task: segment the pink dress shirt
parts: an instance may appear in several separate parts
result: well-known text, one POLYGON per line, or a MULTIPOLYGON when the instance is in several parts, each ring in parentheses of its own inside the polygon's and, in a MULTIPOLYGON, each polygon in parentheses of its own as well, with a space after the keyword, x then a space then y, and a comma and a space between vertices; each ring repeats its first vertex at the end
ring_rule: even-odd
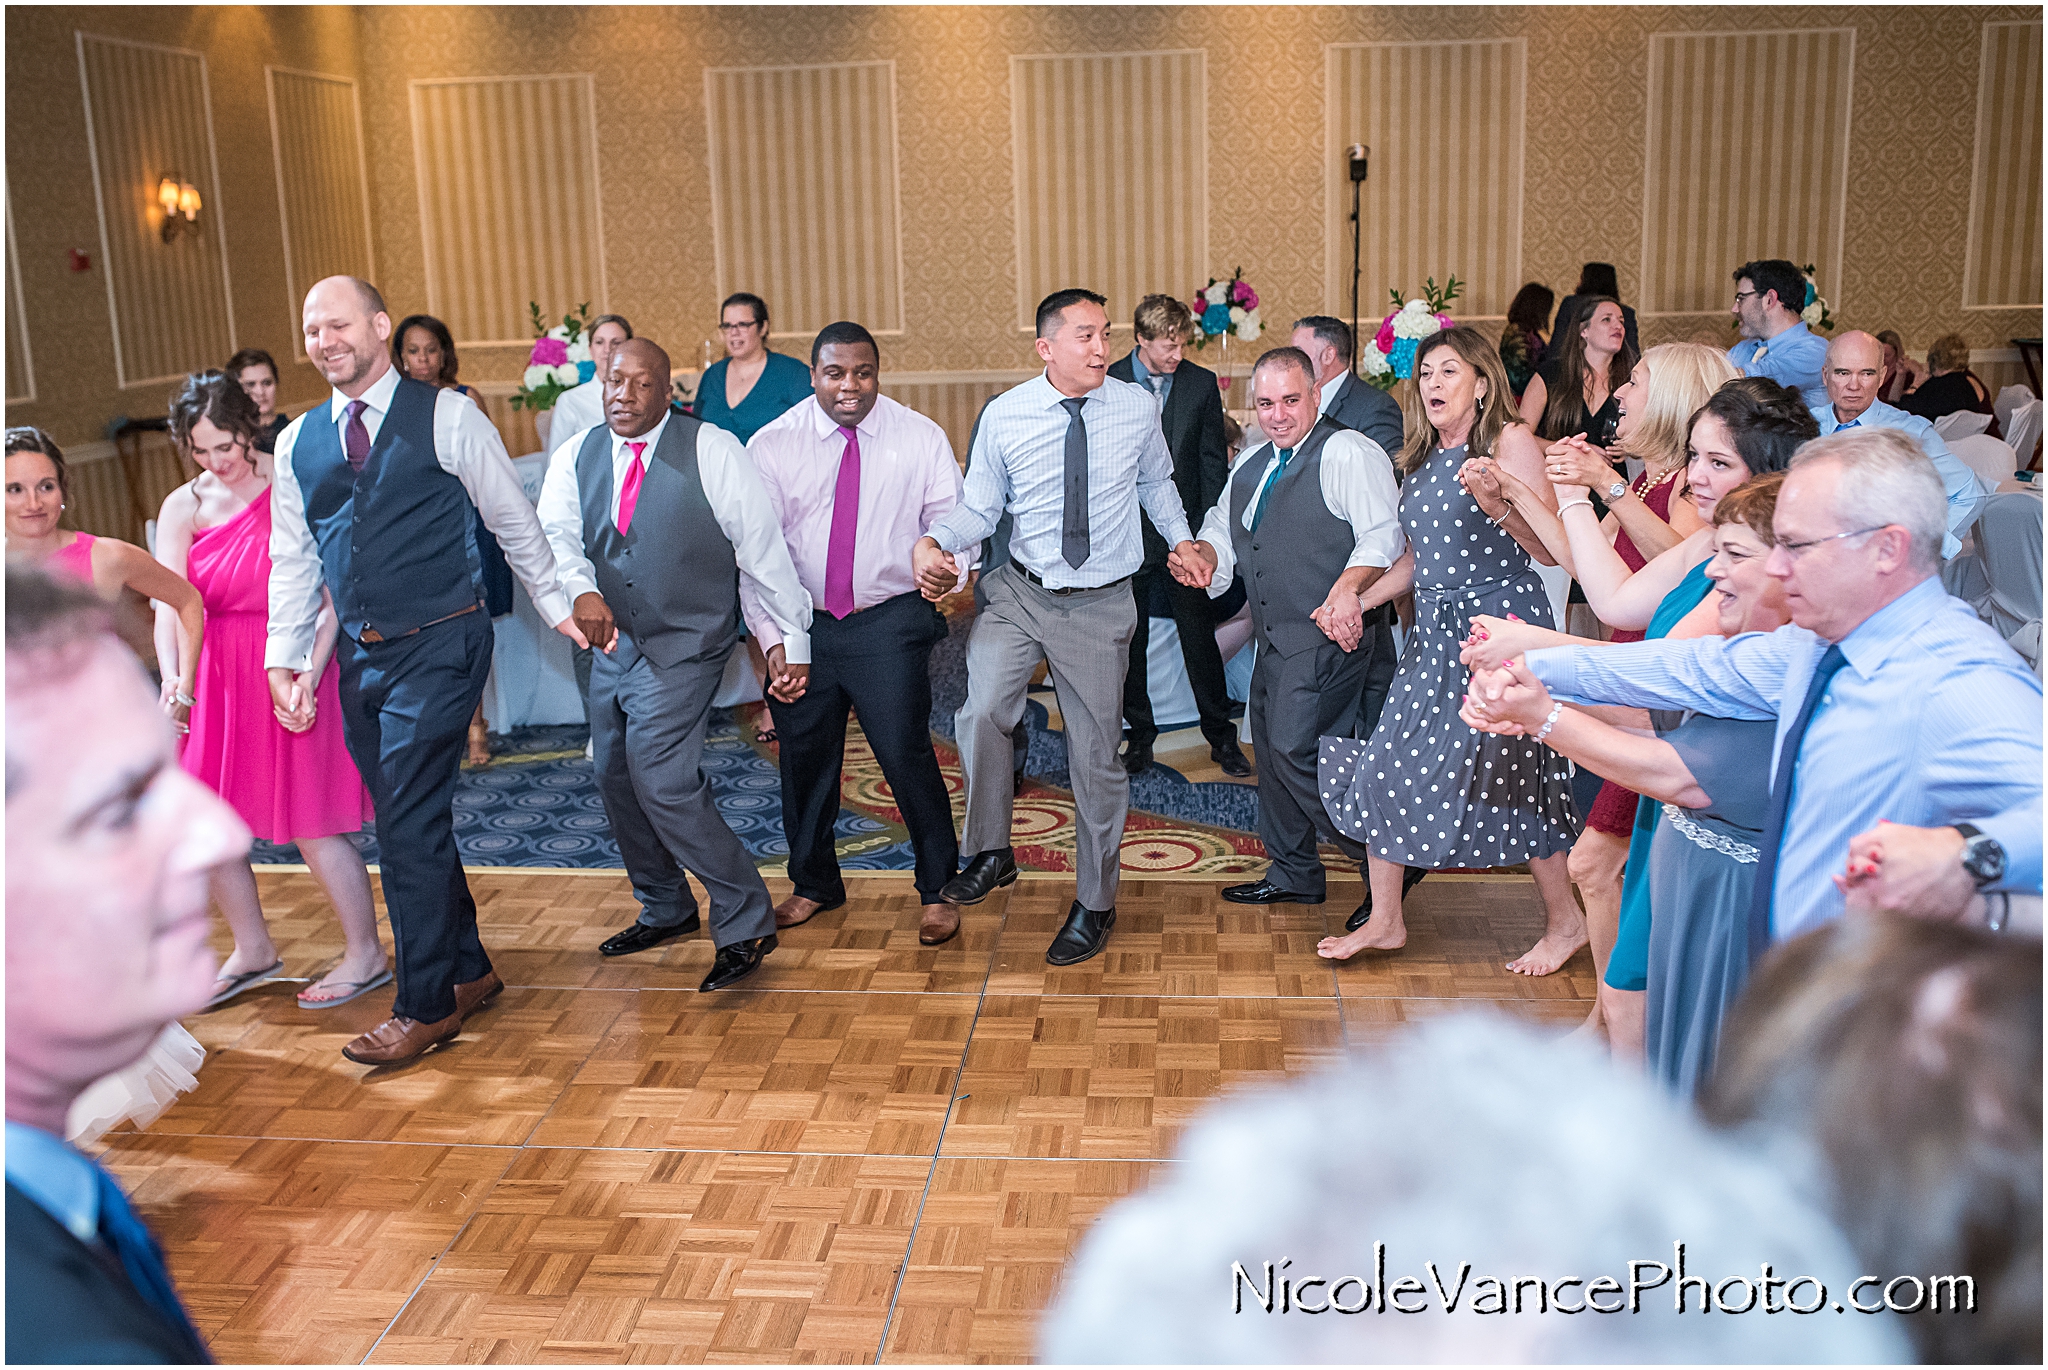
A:
MULTIPOLYGON (((912 546, 959 500, 963 479, 946 435, 935 422, 883 395, 857 429, 861 458, 860 505, 855 537, 853 589, 855 613, 916 589, 911 560, 912 546)), ((755 433, 747 449, 768 492, 798 577, 816 605, 823 605, 836 480, 846 441, 837 424, 812 396, 755 433)), ((962 582, 971 559, 962 555, 962 582)), ((774 644, 764 636, 763 650, 774 644)))

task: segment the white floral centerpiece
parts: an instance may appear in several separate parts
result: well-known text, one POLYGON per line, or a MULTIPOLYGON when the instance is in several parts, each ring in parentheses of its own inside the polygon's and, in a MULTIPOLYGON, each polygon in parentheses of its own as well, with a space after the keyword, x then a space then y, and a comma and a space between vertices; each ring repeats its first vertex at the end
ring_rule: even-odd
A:
POLYGON ((564 314, 561 325, 547 327, 535 302, 529 304, 531 326, 537 333, 519 389, 510 399, 512 406, 540 413, 551 410, 562 393, 595 377, 595 366, 589 345, 589 303, 580 304, 575 315, 564 314))
POLYGON ((1190 303, 1197 325, 1192 341, 1198 350, 1206 348, 1210 341, 1218 340, 1221 353, 1217 366, 1219 387, 1227 391, 1232 383, 1226 372, 1229 340, 1233 337, 1246 342, 1256 342, 1264 328, 1259 311, 1259 297, 1251 285, 1243 279, 1243 271, 1240 266, 1227 281, 1212 277, 1206 286, 1198 290, 1190 303))
POLYGON ((1835 323, 1826 300, 1819 295, 1815 281, 1816 267, 1811 263, 1801 268, 1804 279, 1804 300, 1800 315, 1803 322, 1811 329, 1831 331, 1835 323))
POLYGON ((1419 342, 1454 324, 1448 308, 1461 292, 1461 284, 1454 273, 1440 289, 1432 277, 1426 280, 1423 297, 1404 301, 1398 289, 1389 290, 1393 310, 1383 318, 1374 338, 1359 349, 1360 370, 1368 382, 1389 391, 1397 381, 1411 377, 1419 342))

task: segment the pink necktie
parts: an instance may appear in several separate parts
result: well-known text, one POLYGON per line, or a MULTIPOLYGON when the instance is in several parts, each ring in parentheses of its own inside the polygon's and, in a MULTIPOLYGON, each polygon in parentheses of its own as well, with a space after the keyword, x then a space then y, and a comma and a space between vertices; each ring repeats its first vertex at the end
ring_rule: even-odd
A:
POLYGON ((854 611, 853 576, 856 532, 860 491, 860 455, 856 429, 841 426, 838 431, 845 437, 846 443, 837 474, 826 564, 824 606, 836 618, 844 619, 854 611))
POLYGON ((619 532, 623 535, 629 531, 644 477, 644 468, 640 458, 647 444, 643 442, 625 442, 631 460, 621 486, 616 523, 619 532))

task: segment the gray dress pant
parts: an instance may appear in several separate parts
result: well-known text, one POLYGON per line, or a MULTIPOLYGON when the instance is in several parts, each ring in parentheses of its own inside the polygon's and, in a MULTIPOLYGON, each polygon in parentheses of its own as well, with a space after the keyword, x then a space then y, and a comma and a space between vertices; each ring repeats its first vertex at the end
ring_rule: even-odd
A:
POLYGON ((1362 860, 1366 849, 1337 833, 1327 818, 1318 788, 1318 761, 1322 736, 1358 736, 1365 683, 1374 661, 1378 640, 1369 629, 1357 649, 1348 654, 1330 640, 1283 658, 1260 643, 1250 689, 1248 712, 1258 771, 1259 831, 1270 861, 1266 879, 1315 903, 1325 898, 1326 876, 1316 850, 1319 832, 1333 840, 1349 855, 1362 860))
POLYGON ((701 763, 712 699, 723 674, 724 658, 660 668, 641 655, 622 632, 611 655, 593 654, 590 699, 594 767, 601 799, 642 911, 639 922, 651 927, 674 927, 698 911, 684 869, 695 872, 710 894, 712 939, 719 948, 775 932, 772 904, 764 882, 745 847, 719 815, 701 763))
POLYGON ((1022 716, 1030 678, 1041 658, 1048 663, 1063 719, 1076 817, 1076 898, 1098 913, 1113 908, 1118 887, 1120 843, 1129 802, 1129 777, 1116 757, 1122 733, 1123 687, 1129 644, 1136 627, 1136 605, 1128 581, 1058 596, 1028 581, 1008 563, 987 573, 981 582, 987 599, 973 626, 967 648, 968 694, 955 722, 967 786, 966 814, 961 849, 966 857, 1010 847, 1013 797, 1013 732, 1022 716))

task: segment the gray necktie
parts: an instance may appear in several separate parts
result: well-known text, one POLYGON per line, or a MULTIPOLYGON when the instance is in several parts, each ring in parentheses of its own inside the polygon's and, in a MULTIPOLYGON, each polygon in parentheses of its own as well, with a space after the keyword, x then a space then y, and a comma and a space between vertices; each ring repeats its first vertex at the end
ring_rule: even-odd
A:
POLYGON ((1087 434, 1081 411, 1086 397, 1062 399, 1062 404, 1070 414, 1064 449, 1064 503, 1062 525, 1062 557, 1071 568, 1077 568, 1088 559, 1090 546, 1087 505, 1089 496, 1087 434))

